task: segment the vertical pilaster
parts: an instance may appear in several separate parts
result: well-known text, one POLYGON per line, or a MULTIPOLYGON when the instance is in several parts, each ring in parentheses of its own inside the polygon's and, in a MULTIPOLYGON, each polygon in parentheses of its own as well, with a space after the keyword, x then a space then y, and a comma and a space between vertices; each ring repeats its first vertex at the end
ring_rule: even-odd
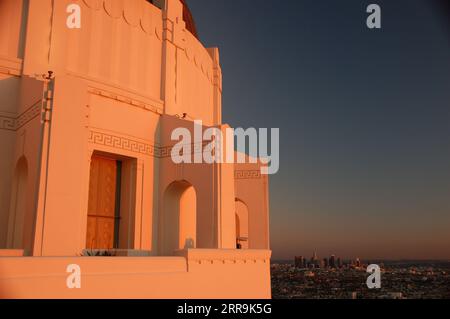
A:
POLYGON ((184 50, 185 46, 185 24, 183 20, 183 8, 182 3, 178 0, 166 0, 163 9, 163 36, 162 85, 162 98, 165 103, 165 114, 172 115, 180 113, 180 109, 178 101, 178 55, 180 50, 184 50))
POLYGON ((95 150, 89 147, 85 153, 84 169, 82 173, 84 180, 83 186, 84 185, 83 191, 84 195, 81 200, 82 202, 81 208, 82 206, 83 208, 80 213, 81 214, 80 221, 79 230, 80 228, 79 234, 80 236, 78 242, 78 251, 82 251, 87 248, 86 241, 88 218, 89 195, 90 187, 90 174, 92 158, 94 151, 95 150))
POLYGON ((207 48, 208 51, 213 61, 213 91, 214 89, 213 96, 213 110, 214 114, 213 115, 214 125, 222 125, 222 72, 220 64, 220 57, 218 48, 207 48))
POLYGON ((47 178, 48 166, 49 142, 49 134, 53 101, 53 94, 54 80, 48 79, 44 80, 41 115, 42 130, 39 164, 38 193, 36 203, 36 219, 34 233, 33 256, 42 256, 43 244, 43 238, 45 213, 47 178))
POLYGON ((135 196, 136 200, 135 205, 135 221, 134 226, 135 224, 134 237, 134 249, 139 250, 143 249, 142 246, 142 238, 143 234, 142 230, 143 226, 143 194, 144 172, 144 160, 138 159, 133 170, 136 172, 135 187, 135 196))
POLYGON ((49 61, 51 36, 53 13, 53 5, 51 0, 29 0, 29 7, 27 24, 25 52, 24 59, 23 74, 31 76, 45 74, 49 69, 49 61))
MULTIPOLYGON (((236 230, 235 207, 234 168, 234 164, 222 163, 216 163, 214 166, 214 193, 216 211, 218 247, 220 249, 236 249, 236 230)), ((225 125, 220 127, 223 138, 223 145, 227 144, 226 135, 226 131, 230 126, 225 125)))
POLYGON ((53 92, 54 90, 49 128, 49 137, 42 139, 50 145, 47 152, 43 147, 42 158, 49 162, 43 165, 41 176, 44 180, 38 193, 44 197, 38 213, 42 215, 42 241, 41 252, 42 256, 75 256, 79 254, 81 233, 85 227, 86 215, 87 214, 83 199, 85 195, 85 174, 79 174, 86 170, 86 150, 88 146, 88 132, 86 128, 86 106, 88 102, 87 87, 86 83, 77 78, 63 75, 55 78, 53 92))

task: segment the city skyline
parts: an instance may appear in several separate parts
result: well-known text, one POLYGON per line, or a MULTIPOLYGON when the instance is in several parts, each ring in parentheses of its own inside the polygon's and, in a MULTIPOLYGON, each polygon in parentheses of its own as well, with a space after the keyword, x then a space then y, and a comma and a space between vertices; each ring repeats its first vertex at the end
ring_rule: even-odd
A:
MULTIPOLYGON (((394 258, 390 259, 382 258, 361 258, 360 256, 356 255, 341 256, 341 255, 334 253, 328 254, 321 254, 316 251, 312 254, 317 254, 318 261, 321 261, 325 259, 330 259, 333 255, 337 261, 339 259, 343 262, 350 262, 354 261, 359 260, 363 263, 364 262, 376 263, 377 262, 413 262, 415 261, 420 262, 435 261, 450 262, 450 259, 445 258, 439 259, 431 259, 399 258, 394 258)), ((312 259, 311 254, 297 254, 287 259, 274 259, 273 262, 292 262, 294 263, 297 258, 302 257, 307 261, 311 261, 312 259)))
POLYGON ((337 253, 343 257, 358 256, 362 259, 450 259, 450 168, 450 89, 450 57, 448 1, 375 1, 382 8, 382 29, 374 31, 366 28, 366 7, 374 1, 282 1, 246 1, 239 4, 224 0, 189 0, 201 41, 207 45, 220 47, 223 70, 224 104, 224 121, 235 127, 281 127, 280 172, 270 179, 271 195, 271 240, 274 259, 291 259, 296 255, 317 250, 322 255, 337 253))

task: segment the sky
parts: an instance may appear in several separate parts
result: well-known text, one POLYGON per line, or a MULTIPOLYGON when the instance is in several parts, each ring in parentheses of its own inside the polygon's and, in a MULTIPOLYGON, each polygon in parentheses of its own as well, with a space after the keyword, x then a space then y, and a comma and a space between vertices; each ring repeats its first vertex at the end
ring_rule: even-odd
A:
POLYGON ((322 257, 334 254, 343 258, 384 259, 450 259, 450 24, 449 1, 429 0, 366 1, 362 0, 335 1, 331 0, 188 0, 202 43, 208 47, 219 47, 223 76, 223 121, 235 127, 280 128, 280 172, 270 178, 270 228, 273 259, 291 259, 296 255, 310 257, 315 250, 322 257), (378 3, 382 10, 382 30, 368 30, 366 7, 372 3, 378 3))

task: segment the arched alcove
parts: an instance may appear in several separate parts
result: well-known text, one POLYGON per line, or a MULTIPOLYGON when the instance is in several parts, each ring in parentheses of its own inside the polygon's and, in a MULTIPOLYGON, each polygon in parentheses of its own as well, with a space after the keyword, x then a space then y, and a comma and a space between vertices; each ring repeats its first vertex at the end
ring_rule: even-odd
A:
POLYGON ((248 207, 242 200, 236 199, 235 203, 236 221, 236 238, 237 248, 244 249, 249 249, 249 216, 248 207))
POLYGON ((24 238, 29 227, 25 227, 33 222, 26 220, 26 207, 27 193, 26 195, 28 180, 28 164, 25 157, 21 157, 18 161, 15 168, 12 189, 11 201, 10 205, 8 227, 8 240, 7 247, 11 249, 24 249, 24 238))
POLYGON ((160 217, 159 230, 159 249, 160 255, 169 256, 173 255, 176 250, 195 248, 197 240, 197 198, 195 189, 191 184, 185 181, 179 181, 171 184, 166 190, 164 194, 162 213, 160 217))

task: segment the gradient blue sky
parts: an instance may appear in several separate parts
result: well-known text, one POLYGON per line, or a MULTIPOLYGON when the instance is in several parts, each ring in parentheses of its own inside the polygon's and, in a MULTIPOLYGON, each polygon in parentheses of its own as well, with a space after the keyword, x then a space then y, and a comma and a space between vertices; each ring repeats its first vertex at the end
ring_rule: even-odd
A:
POLYGON ((224 86, 223 105, 224 121, 235 127, 279 127, 281 131, 281 168, 279 173, 271 178, 271 241, 275 259, 289 259, 296 255, 311 256, 315 249, 320 256, 336 254, 344 258, 419 259, 450 259, 450 37, 448 1, 418 0, 377 1, 287 0, 279 1, 257 0, 188 0, 202 41, 207 46, 218 46, 221 52, 224 86), (382 8, 382 30, 369 30, 366 26, 366 6, 377 2, 382 8))

